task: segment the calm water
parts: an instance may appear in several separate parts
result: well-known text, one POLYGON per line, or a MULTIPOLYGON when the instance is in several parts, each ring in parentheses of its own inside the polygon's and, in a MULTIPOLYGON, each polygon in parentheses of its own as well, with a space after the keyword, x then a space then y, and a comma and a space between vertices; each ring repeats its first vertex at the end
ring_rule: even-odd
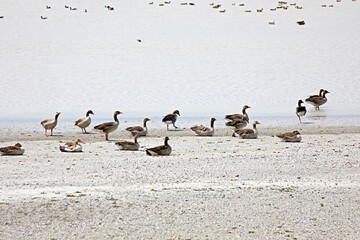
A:
MULTIPOLYGON (((298 100, 317 93, 321 87, 331 92, 321 114, 328 117, 355 116, 360 115, 360 67, 360 6, 360 1, 343 0, 339 4, 335 1, 305 0, 297 3, 304 8, 300 10, 290 6, 288 10, 278 9, 273 13, 269 9, 278 6, 277 1, 267 0, 244 0, 246 7, 233 6, 227 1, 223 1, 224 14, 209 6, 210 1, 193 1, 196 6, 181 6, 179 1, 160 7, 157 0, 150 6, 147 1, 103 1, 95 0, 59 1, 1 0, 0 5, 0 31, 0 73, 1 77, 0 104, 0 118, 3 123, 34 121, 53 117, 56 111, 62 111, 61 119, 71 121, 83 116, 88 109, 92 109, 98 119, 112 119, 113 110, 121 110, 126 118, 160 117, 178 108, 184 117, 205 118, 239 112, 244 104, 250 105, 249 114, 251 118, 289 118, 297 121, 294 112, 298 100), (65 8, 65 4, 79 9, 75 12, 65 8), (333 8, 322 8, 320 4, 334 4, 333 8), (295 23, 299 20, 305 20, 306 24, 302 27, 295 23), (107 10, 104 5, 114 6, 114 11, 107 10), (264 8, 263 13, 257 13, 256 8, 264 8), (277 25, 269 25, 268 21, 275 21, 277 25), (244 13, 245 9, 251 9, 252 13, 244 13), (46 16, 48 20, 42 20, 39 16, 46 16), (52 9, 45 9, 48 4, 52 9)), ((317 113, 310 110, 307 117, 316 117, 317 113)), ((313 106, 305 105, 311 110, 313 106)))

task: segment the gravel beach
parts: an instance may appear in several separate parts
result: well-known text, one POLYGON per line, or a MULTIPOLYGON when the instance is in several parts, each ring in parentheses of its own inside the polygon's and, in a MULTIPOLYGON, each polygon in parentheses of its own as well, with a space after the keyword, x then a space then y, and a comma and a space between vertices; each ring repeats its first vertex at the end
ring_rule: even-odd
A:
POLYGON ((139 138, 140 150, 135 152, 117 151, 114 140, 131 140, 131 136, 123 130, 110 135, 111 142, 105 142, 101 134, 84 135, 64 132, 52 137, 46 137, 39 133, 7 134, 0 146, 14 145, 19 140, 26 150, 24 156, 1 156, 0 221, 0 239, 250 239, 356 239, 360 234, 360 175, 359 162, 360 156, 359 127, 329 128, 328 134, 325 128, 307 128, 302 131, 302 143, 285 143, 273 135, 286 129, 261 129, 259 139, 245 140, 231 137, 231 129, 219 129, 213 137, 196 137, 188 130, 175 131, 153 130, 148 137, 139 138), (164 135, 169 135, 173 153, 166 157, 149 157, 143 149, 163 144, 164 135), (61 153, 58 145, 79 137, 85 142, 82 153, 61 153))

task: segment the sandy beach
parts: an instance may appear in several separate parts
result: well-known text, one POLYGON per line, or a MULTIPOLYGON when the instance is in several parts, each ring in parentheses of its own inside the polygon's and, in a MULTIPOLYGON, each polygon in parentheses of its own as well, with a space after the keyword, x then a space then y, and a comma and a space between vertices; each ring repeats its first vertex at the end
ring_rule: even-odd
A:
MULTIPOLYGON (((153 130, 150 135, 139 139, 141 150, 134 152, 118 151, 113 141, 105 142, 101 134, 82 135, 77 133, 61 132, 55 137, 46 137, 39 133, 24 133, 21 142, 26 150, 23 156, 1 156, 0 223, 0 235, 4 239, 235 239, 356 239, 360 233, 360 178, 359 163, 360 155, 360 128, 332 128, 330 133, 320 133, 327 129, 309 128, 302 133, 303 140, 299 143, 285 143, 272 135, 285 130, 278 128, 261 129, 259 139, 247 140, 230 137, 231 130, 223 128, 218 130, 214 137, 196 137, 188 130, 175 131, 153 130), (162 144, 164 135, 169 135, 173 153, 166 157, 151 157, 146 155, 144 149, 162 144), (85 141, 82 153, 61 153, 58 145, 78 137, 85 141)), ((130 134, 120 130, 109 136, 115 140, 131 140, 130 134)), ((8 135, 0 146, 13 145, 19 135, 8 135)))

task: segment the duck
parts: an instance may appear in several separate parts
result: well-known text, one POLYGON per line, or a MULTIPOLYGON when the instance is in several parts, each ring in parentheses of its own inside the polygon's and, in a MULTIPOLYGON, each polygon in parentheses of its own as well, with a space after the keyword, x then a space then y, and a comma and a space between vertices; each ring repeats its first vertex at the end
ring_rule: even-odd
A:
POLYGON ((103 123, 94 127, 94 130, 104 133, 105 133, 105 140, 108 141, 109 141, 108 136, 108 134, 114 131, 118 128, 119 124, 119 121, 117 117, 120 113, 121 114, 123 113, 119 111, 115 111, 114 114, 114 122, 109 122, 103 123))
POLYGON ((146 149, 146 154, 150 156, 163 156, 170 155, 172 151, 172 149, 168 142, 170 140, 169 137, 166 136, 164 139, 164 145, 159 146, 151 148, 146 149))
POLYGON ((127 141, 123 141, 117 142, 114 144, 118 146, 120 150, 138 151, 136 150, 138 150, 140 146, 138 142, 137 141, 137 140, 140 136, 139 135, 135 135, 134 142, 127 141))
POLYGON ((246 105, 244 105, 242 109, 242 114, 235 114, 227 115, 225 116, 225 120, 231 120, 231 121, 235 119, 240 119, 245 118, 248 123, 249 123, 249 119, 248 115, 246 111, 248 108, 252 108, 250 106, 246 105))
POLYGON ((202 126, 204 125, 190 127, 191 130, 195 132, 195 135, 200 136, 213 136, 215 131, 214 127, 214 123, 216 120, 215 118, 211 118, 210 123, 210 127, 208 127, 202 126))
POLYGON ((47 119, 41 122, 41 124, 44 128, 45 130, 45 136, 49 136, 47 134, 47 130, 50 129, 51 131, 51 136, 53 136, 53 130, 56 126, 58 121, 58 118, 61 113, 62 112, 56 112, 55 117, 55 119, 47 119))
POLYGON ((253 129, 235 129, 235 130, 232 136, 235 137, 237 133, 238 134, 240 138, 247 139, 256 139, 258 136, 258 131, 256 127, 257 124, 261 124, 259 123, 261 122, 255 121, 253 123, 253 129))
POLYGON ((305 21, 297 21, 297 24, 301 25, 305 25, 305 21))
POLYGON ((91 121, 90 114, 94 115, 93 111, 92 110, 88 110, 86 114, 86 117, 84 118, 82 118, 76 121, 74 125, 79 127, 80 129, 81 127, 82 133, 83 133, 87 134, 86 130, 86 126, 87 128, 91 123, 91 121))
POLYGON ((281 134, 276 135, 277 137, 282 138, 282 141, 287 142, 299 142, 303 139, 302 138, 299 131, 296 130, 292 132, 288 132, 281 134))
POLYGON ((174 110, 172 114, 167 114, 162 120, 163 123, 167 124, 167 131, 169 131, 169 124, 171 124, 175 127, 173 128, 177 128, 179 127, 175 126, 175 123, 177 119, 177 116, 181 116, 179 110, 174 110))
POLYGON ((77 139, 73 142, 69 142, 65 143, 65 145, 59 147, 59 148, 61 152, 82 152, 82 145, 81 147, 80 143, 85 143, 82 140, 78 139, 77 139))
POLYGON ((301 100, 299 100, 298 103, 298 107, 296 107, 296 114, 298 117, 301 124, 301 118, 299 117, 304 116, 306 116, 304 115, 308 112, 307 111, 305 106, 301 106, 302 103, 305 103, 301 100))
POLYGON ((134 136, 138 135, 141 136, 146 136, 148 132, 148 131, 146 123, 152 119, 146 118, 143 121, 143 127, 139 126, 129 127, 125 129, 130 132, 132 132, 130 133, 134 136))
POLYGON ((21 144, 19 143, 17 143, 13 146, 9 146, 0 148, 0 154, 3 155, 23 155, 25 151, 21 144))
POLYGON ((327 91, 329 90, 324 90, 322 94, 322 97, 321 95, 319 96, 313 95, 315 96, 311 96, 305 100, 305 102, 314 106, 315 106, 316 111, 317 110, 319 110, 319 107, 327 102, 326 94, 331 92, 327 91))

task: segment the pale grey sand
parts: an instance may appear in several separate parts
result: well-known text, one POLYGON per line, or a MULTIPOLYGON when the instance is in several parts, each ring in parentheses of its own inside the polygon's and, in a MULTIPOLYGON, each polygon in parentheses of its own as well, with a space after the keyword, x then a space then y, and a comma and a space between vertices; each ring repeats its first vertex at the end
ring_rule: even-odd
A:
MULTIPOLYGON (((302 143, 285 143, 270 135, 282 129, 260 130, 260 138, 255 140, 244 140, 230 137, 225 129, 220 130, 215 137, 191 137, 189 130, 168 132, 158 129, 148 137, 140 138, 141 150, 136 152, 118 152, 113 142, 105 142, 100 134, 85 135, 65 133, 53 138, 23 133, 21 142, 26 150, 25 155, 16 157, 0 157, 1 168, 0 181, 0 239, 197 239, 357 239, 360 233, 360 150, 359 133, 350 133, 354 128, 341 129, 330 134, 304 134, 302 143), (164 134, 169 135, 173 153, 167 157, 150 157, 145 154, 144 148, 162 144, 164 134), (58 148, 61 142, 78 137, 89 143, 83 145, 83 153, 61 153, 58 148)), ((118 130, 111 139, 130 139, 130 134, 118 130)), ((9 135, 6 142, 1 142, 1 146, 12 145, 18 136, 9 135)))

